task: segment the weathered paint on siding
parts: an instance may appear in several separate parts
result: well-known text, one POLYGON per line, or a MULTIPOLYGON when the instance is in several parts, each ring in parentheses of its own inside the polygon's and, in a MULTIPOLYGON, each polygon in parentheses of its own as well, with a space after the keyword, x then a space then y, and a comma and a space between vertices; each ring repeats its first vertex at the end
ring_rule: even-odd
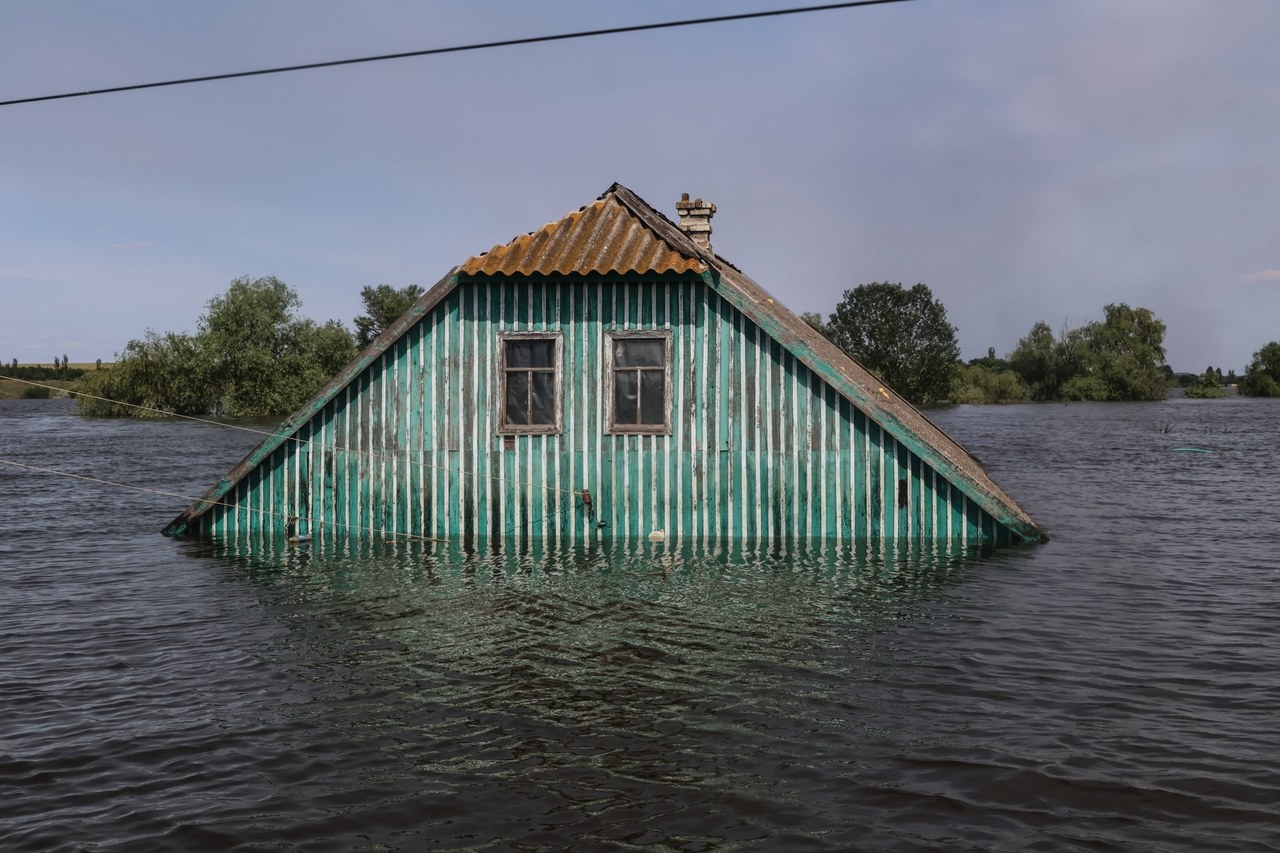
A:
POLYGON ((189 532, 229 535, 282 526, 284 517, 297 514, 322 539, 368 534, 463 540, 516 537, 566 542, 642 537, 661 530, 669 540, 716 542, 817 539, 848 543, 876 539, 1003 543, 1017 537, 872 420, 697 275, 688 274, 466 278, 266 457, 218 505, 193 520, 189 532), (669 329, 672 335, 671 435, 609 435, 604 432, 604 335, 610 330, 669 329), (556 331, 564 335, 563 433, 550 435, 499 435, 498 335, 526 331, 556 331), (580 494, 585 488, 593 496, 595 515, 590 516, 580 494))

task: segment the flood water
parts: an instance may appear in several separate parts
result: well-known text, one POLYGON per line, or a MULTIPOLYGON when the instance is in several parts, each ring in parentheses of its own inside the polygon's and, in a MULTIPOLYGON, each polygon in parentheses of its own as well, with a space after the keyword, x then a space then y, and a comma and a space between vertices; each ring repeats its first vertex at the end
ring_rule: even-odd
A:
POLYGON ((1280 851, 1280 429, 1280 400, 1234 399, 1143 404, 958 407, 931 416, 984 461, 995 480, 1055 536, 1048 544, 989 555, 781 549, 730 552, 649 544, 563 553, 462 554, 440 546, 376 545, 327 554, 304 546, 257 550, 167 539, 157 533, 187 502, 205 490, 261 437, 211 425, 81 420, 64 401, 0 401, 0 459, 155 490, 147 493, 0 464, 0 851, 452 850, 751 851, 1280 851))

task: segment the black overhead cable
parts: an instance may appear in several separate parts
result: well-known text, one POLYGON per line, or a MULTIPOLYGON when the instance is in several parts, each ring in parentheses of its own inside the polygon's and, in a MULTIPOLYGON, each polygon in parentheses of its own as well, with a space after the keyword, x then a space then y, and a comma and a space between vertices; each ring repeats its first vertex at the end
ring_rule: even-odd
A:
POLYGON ((0 107, 20 104, 214 81, 382 61, 582 38, 779 16, 906 2, 912 0, 854 0, 845 2, 681 20, 521 38, 389 54, 201 76, 148 83, 128 85, 0 101, 0 107))

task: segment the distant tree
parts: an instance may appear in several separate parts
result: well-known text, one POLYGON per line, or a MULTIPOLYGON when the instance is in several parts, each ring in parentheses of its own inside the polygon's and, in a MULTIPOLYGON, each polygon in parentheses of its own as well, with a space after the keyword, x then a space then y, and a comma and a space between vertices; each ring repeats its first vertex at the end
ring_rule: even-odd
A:
POLYGON ((946 399, 951 392, 959 355, 955 328, 948 322, 945 308, 923 283, 906 289, 899 283, 880 282, 860 285, 847 291, 827 324, 829 338, 847 353, 912 403, 925 404, 946 399))
POLYGON ((996 352, 994 347, 989 347, 985 357, 972 359, 968 363, 969 366, 976 366, 985 368, 989 370, 998 372, 1011 369, 1007 360, 996 356, 996 352))
POLYGON ((375 287, 365 286, 361 292, 361 297, 364 313, 354 318, 356 345, 362 349, 375 339, 411 307, 424 292, 418 284, 411 284, 398 289, 386 284, 381 284, 375 287))
POLYGON ((1243 395, 1257 397, 1280 397, 1280 342, 1273 341, 1263 346, 1259 351, 1255 352, 1243 378, 1238 383, 1239 392, 1243 395))
POLYGON ((17 369, 18 365, 18 360, 17 358, 13 358, 11 362, 11 366, 13 369, 17 369))
POLYGON ((1030 398, 1030 391, 1020 377, 1013 370, 988 367, 980 359, 976 359, 958 369, 950 398, 952 402, 964 404, 998 404, 1022 402, 1030 398))
POLYGON ((1064 331, 1057 339, 1047 325, 1040 321, 1009 356, 1009 364, 1027 383, 1035 399, 1111 400, 1156 400, 1164 398, 1171 371, 1166 365, 1163 343, 1165 325, 1148 310, 1117 303, 1104 307, 1104 320, 1064 331))
POLYGON ((102 361, 99 357, 96 361, 96 369, 101 371, 102 367, 102 361))
POLYGON ((1118 401, 1161 400, 1166 396, 1167 383, 1162 368, 1166 359, 1163 341, 1166 327, 1148 308, 1132 308, 1123 302, 1104 306, 1104 321, 1085 326, 1083 372, 1090 396, 1075 397, 1064 385, 1064 394, 1073 399, 1096 399, 1118 401))
POLYGON ((234 280, 224 295, 211 299, 199 324, 199 337, 210 372, 210 390, 216 390, 220 411, 228 416, 281 415, 291 412, 356 355, 350 336, 336 320, 321 326, 296 314, 301 302, 296 292, 274 277, 251 279, 245 277, 234 280))
POLYGON ((1063 385, 1074 368, 1073 357, 1066 339, 1071 332, 1064 332, 1062 340, 1057 339, 1048 324, 1041 321, 1034 324, 1028 335, 1020 340, 1014 350, 1007 358, 1008 364, 1022 379, 1028 387, 1032 398, 1036 400, 1058 399, 1063 385))
POLYGON ((300 301, 295 291, 273 277, 253 279, 236 278, 225 293, 210 300, 195 335, 147 331, 142 339, 129 342, 111 370, 94 371, 83 376, 76 390, 105 400, 79 398, 81 412, 89 415, 155 417, 156 413, 108 402, 117 401, 183 415, 276 416, 292 413, 356 355, 350 333, 336 320, 321 325, 297 315, 300 301))
POLYGON ((115 369, 86 373, 75 386, 77 407, 82 414, 101 417, 157 418, 170 414, 197 416, 209 414, 216 408, 217 396, 206 355, 197 337, 182 333, 159 333, 147 329, 142 338, 129 341, 122 352, 117 354, 115 369))
POLYGON ((1219 398, 1228 396, 1222 382, 1221 371, 1209 366, 1206 371, 1186 386, 1185 396, 1193 398, 1219 398))
POLYGON ((805 312, 800 315, 800 319, 806 323, 812 328, 825 336, 827 335, 827 327, 820 314, 813 312, 805 312))

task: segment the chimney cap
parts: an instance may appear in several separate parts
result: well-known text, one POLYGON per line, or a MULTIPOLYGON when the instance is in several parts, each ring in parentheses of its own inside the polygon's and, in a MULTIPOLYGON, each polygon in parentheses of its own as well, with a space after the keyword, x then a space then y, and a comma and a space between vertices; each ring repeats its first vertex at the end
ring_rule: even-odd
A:
POLYGON ((715 205, 700 198, 690 200, 689 193, 682 193, 681 198, 676 204, 676 208, 680 216, 679 228, 692 239, 700 247, 711 252, 710 236, 712 231, 711 220, 716 211, 715 205))

